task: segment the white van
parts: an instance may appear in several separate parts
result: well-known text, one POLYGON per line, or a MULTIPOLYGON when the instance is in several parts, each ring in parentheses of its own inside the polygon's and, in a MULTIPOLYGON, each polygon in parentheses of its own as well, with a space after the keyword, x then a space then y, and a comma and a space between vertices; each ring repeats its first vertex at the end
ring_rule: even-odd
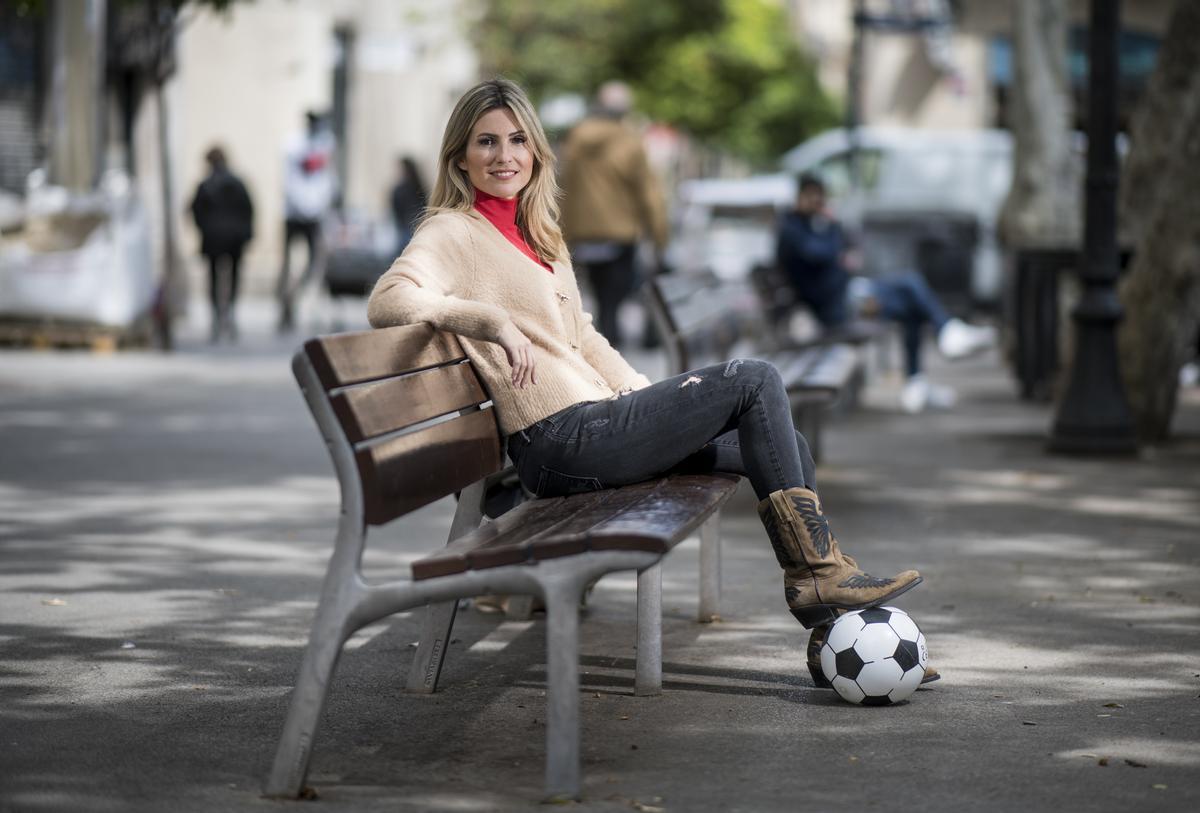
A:
POLYGON ((898 268, 920 269, 939 293, 961 305, 997 306, 1001 292, 1002 262, 997 240, 997 220, 1011 183, 1013 138, 1004 130, 938 130, 869 126, 857 129, 858 183, 852 183, 850 132, 844 129, 826 131, 785 154, 781 164, 792 175, 813 171, 825 181, 837 213, 848 229, 861 236, 866 273, 881 273, 898 268))
POLYGON ((858 185, 851 184, 849 133, 844 129, 826 131, 785 154, 781 162, 786 172, 738 179, 705 179, 681 183, 677 191, 676 237, 668 253, 668 262, 684 270, 708 270, 725 280, 746 279, 754 265, 773 263, 776 219, 794 200, 797 175, 814 172, 826 183, 835 212, 863 249, 865 274, 879 274, 902 269, 921 270, 950 307, 957 311, 1000 305, 1002 264, 996 237, 997 218, 1010 184, 1012 143, 1008 132, 997 130, 937 131, 871 126, 858 128, 858 185))

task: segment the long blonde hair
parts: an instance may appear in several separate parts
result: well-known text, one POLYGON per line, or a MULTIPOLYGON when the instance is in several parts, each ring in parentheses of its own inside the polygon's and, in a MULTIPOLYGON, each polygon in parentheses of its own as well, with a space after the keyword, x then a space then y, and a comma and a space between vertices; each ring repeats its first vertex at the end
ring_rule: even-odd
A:
POLYGON ((472 129, 481 117, 494 109, 507 108, 525 132, 534 158, 531 180, 520 192, 516 223, 532 249, 544 260, 564 260, 568 254, 559 224, 558 186, 555 174, 555 158, 536 112, 523 90, 513 82, 497 77, 474 86, 460 98, 449 118, 443 136, 436 179, 430 195, 426 216, 442 211, 469 211, 473 208, 475 193, 466 171, 457 167, 465 156, 472 129))

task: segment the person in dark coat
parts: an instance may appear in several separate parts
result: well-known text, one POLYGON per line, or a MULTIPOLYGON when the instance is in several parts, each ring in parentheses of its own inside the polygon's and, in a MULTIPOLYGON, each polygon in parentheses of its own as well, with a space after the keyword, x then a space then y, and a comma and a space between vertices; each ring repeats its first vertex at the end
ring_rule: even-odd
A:
POLYGON ((418 221, 426 205, 427 192, 423 184, 415 161, 410 157, 405 156, 398 161, 398 178, 390 193, 390 206, 398 235, 397 256, 402 253, 414 233, 418 221))
POLYGON ((211 171, 198 187, 191 206, 191 211, 201 235, 201 252, 210 262, 210 296, 212 304, 212 340, 215 344, 223 334, 236 340, 236 326, 232 314, 238 291, 240 259, 245 246, 253 236, 253 206, 245 185, 229 170, 224 152, 218 147, 212 147, 205 157, 211 171))

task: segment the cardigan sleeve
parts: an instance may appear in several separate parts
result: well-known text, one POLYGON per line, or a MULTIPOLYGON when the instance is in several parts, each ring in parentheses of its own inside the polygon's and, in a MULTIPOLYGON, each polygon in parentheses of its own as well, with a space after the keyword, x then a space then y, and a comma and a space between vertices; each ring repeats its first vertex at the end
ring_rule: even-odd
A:
POLYGON ((476 260, 470 236, 464 224, 456 223, 453 215, 435 216, 421 225, 403 253, 377 282, 368 302, 367 310, 368 320, 374 328, 427 322, 437 329, 480 340, 495 342, 504 326, 511 321, 509 314, 501 307, 467 298, 476 260))
POLYGON ((610 388, 618 393, 625 391, 641 389, 650 385, 649 379, 636 371, 593 325, 591 314, 582 311, 581 352, 585 360, 603 377, 610 388))

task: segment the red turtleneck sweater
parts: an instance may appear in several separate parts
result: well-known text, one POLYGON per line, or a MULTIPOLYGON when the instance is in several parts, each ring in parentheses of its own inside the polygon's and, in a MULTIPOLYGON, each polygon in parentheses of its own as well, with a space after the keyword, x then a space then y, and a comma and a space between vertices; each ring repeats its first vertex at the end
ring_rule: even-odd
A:
POLYGON ((525 255, 552 273, 554 268, 537 256, 525 240, 516 222, 517 210, 519 199, 515 197, 507 200, 490 195, 476 188, 475 193, 474 208, 481 214, 506 238, 525 255))

